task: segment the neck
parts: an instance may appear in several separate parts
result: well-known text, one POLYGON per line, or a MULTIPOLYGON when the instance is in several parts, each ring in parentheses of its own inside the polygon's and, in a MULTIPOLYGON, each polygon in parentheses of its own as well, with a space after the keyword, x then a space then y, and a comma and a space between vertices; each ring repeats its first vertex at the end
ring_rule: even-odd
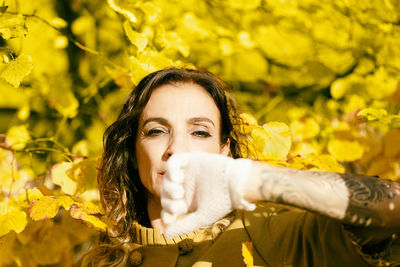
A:
POLYGON ((165 228, 164 224, 162 221, 160 216, 162 207, 161 208, 161 203, 159 198, 152 196, 154 195, 149 194, 148 201, 147 209, 150 222, 152 226, 152 228, 156 228, 160 230, 161 233, 163 233, 165 228))

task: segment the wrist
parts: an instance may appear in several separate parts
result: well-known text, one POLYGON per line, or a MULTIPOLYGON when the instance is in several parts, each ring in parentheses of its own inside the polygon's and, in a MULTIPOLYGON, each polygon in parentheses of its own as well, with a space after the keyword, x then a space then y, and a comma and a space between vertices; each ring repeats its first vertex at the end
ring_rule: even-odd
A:
POLYGON ((249 159, 232 159, 228 161, 226 168, 228 170, 227 173, 228 184, 230 197, 234 208, 246 210, 254 210, 256 206, 248 201, 244 196, 245 188, 248 182, 249 178, 252 168, 252 161, 249 159))

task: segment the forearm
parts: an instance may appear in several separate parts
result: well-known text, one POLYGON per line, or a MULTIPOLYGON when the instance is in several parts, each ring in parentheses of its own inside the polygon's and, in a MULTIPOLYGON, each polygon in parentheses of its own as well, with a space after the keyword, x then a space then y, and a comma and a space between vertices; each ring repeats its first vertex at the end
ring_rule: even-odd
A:
POLYGON ((343 223, 355 226, 380 227, 400 229, 400 187, 397 183, 372 177, 333 173, 331 172, 322 172, 308 171, 277 167, 259 163, 254 163, 252 170, 244 190, 244 198, 249 201, 253 202, 264 200, 287 204, 310 210, 342 221, 343 223))

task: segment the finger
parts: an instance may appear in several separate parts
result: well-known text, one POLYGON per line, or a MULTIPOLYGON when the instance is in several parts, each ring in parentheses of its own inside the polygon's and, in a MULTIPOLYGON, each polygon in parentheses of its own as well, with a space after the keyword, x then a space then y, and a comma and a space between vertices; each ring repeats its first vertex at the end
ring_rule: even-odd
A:
POLYGON ((178 216, 184 214, 188 212, 188 205, 187 205, 185 200, 183 199, 174 200, 166 198, 161 198, 162 210, 167 212, 178 216))
POLYGON ((164 224, 167 225, 174 223, 177 219, 178 216, 174 214, 172 214, 164 210, 162 210, 161 213, 161 218, 164 224))
POLYGON ((183 199, 185 195, 185 191, 183 186, 180 184, 175 183, 165 179, 163 181, 163 189, 161 195, 162 198, 177 199, 183 199))
POLYGON ((186 154, 188 153, 183 153, 181 154, 176 154, 172 155, 170 159, 168 160, 167 165, 166 179, 170 180, 177 183, 182 183, 184 182, 185 170, 186 167, 189 163, 190 159, 186 154))

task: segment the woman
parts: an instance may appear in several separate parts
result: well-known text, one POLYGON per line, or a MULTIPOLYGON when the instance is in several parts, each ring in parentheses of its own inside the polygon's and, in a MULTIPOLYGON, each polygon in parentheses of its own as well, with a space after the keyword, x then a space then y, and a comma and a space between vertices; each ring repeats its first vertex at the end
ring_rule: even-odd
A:
POLYGON ((400 218, 398 210, 400 190, 398 184, 369 177, 351 177, 330 173, 300 171, 274 167, 240 158, 239 137, 233 126, 237 121, 232 103, 227 97, 228 87, 218 78, 207 72, 185 69, 170 68, 147 75, 129 95, 116 122, 107 129, 104 140, 105 147, 98 179, 102 203, 109 223, 108 233, 104 235, 98 247, 83 258, 82 265, 101 266, 123 266, 127 265, 156 266, 242 266, 241 243, 250 240, 254 247, 254 260, 256 265, 267 266, 340 266, 351 264, 355 266, 367 266, 374 261, 382 263, 392 241, 392 234, 400 229, 400 218), (313 213, 276 203, 287 204, 317 212, 313 213), (365 191, 370 197, 363 201, 358 194, 365 191), (257 206, 250 202, 259 202, 257 206))

